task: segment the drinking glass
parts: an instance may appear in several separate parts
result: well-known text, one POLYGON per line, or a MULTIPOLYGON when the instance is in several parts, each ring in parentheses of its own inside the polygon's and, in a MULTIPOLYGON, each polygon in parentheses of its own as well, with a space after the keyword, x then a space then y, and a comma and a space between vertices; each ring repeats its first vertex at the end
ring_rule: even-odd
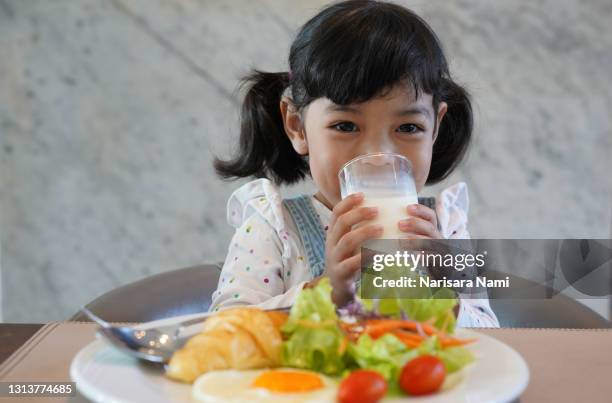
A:
POLYGON ((362 155, 355 158, 346 163, 340 170, 338 174, 342 200, 353 193, 364 192, 363 206, 370 207, 378 207, 378 214, 375 219, 367 221, 368 224, 380 224, 384 229, 380 239, 397 239, 404 238, 406 234, 399 230, 398 223, 401 219, 407 217, 407 205, 419 203, 410 160, 400 154, 381 152, 362 155))

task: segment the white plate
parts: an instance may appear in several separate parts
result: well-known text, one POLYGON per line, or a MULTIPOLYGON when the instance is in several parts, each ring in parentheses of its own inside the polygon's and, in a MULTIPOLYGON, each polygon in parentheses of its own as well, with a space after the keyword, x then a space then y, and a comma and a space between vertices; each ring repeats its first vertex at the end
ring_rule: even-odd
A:
MULTIPOLYGON (((165 377, 160 369, 150 368, 116 350, 102 340, 96 340, 85 347, 76 355, 71 364, 70 374, 78 389, 84 396, 96 402, 191 402, 191 386, 173 381, 165 377)), ((418 398, 390 399, 384 401, 415 401, 431 403, 452 402, 509 402, 517 399, 527 386, 529 375, 528 367, 522 357, 510 347, 487 335, 466 329, 457 329, 457 336, 465 338, 477 337, 478 341, 468 346, 475 356, 475 362, 467 366, 454 377, 448 377, 458 383, 431 396, 418 398)), ((167 324, 193 317, 198 315, 190 315, 142 324, 142 328, 167 324)))

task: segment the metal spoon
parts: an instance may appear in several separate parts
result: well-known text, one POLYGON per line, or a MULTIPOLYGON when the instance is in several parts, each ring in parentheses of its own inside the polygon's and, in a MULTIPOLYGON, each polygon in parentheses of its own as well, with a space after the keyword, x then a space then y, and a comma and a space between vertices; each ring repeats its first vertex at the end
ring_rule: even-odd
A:
POLYGON ((86 308, 82 308, 81 311, 92 320, 101 326, 97 333, 123 352, 142 360, 155 363, 167 363, 170 359, 173 353, 185 344, 187 337, 180 337, 180 333, 188 326, 204 322, 210 314, 204 314, 196 318, 172 325, 165 326, 147 329, 139 329, 129 326, 115 326, 105 321, 86 308))
MULTIPOLYGON (((180 335, 186 327, 204 322, 210 316, 215 313, 207 313, 192 319, 171 325, 145 329, 141 329, 129 326, 115 326, 107 322, 100 318, 84 306, 81 310, 85 315, 101 326, 96 333, 104 338, 121 351, 129 355, 148 362, 159 364, 167 363, 173 355, 173 353, 183 346, 189 337, 180 335)), ((288 311, 289 308, 274 309, 277 311, 288 311)))

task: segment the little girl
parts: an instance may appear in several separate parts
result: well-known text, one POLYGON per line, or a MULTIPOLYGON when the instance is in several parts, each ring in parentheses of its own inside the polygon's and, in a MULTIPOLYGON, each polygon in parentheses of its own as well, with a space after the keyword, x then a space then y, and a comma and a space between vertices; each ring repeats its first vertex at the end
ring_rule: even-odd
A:
MULTIPOLYGON (((446 178, 459 163, 468 147, 472 130, 472 110, 466 91, 451 79, 445 57, 435 34, 421 18, 399 5, 375 1, 359 0, 342 2, 328 6, 302 27, 290 49, 288 73, 267 73, 256 71, 245 80, 248 86, 242 109, 239 155, 229 161, 215 160, 215 170, 224 178, 257 177, 232 193, 227 206, 227 220, 236 228, 211 305, 212 310, 238 305, 253 304, 267 308, 290 306, 301 289, 314 285, 323 276, 328 276, 333 287, 332 299, 339 307, 352 300, 351 286, 360 269, 359 245, 364 241, 382 236, 382 227, 371 224, 352 229, 355 224, 366 222, 377 215, 376 208, 360 206, 363 194, 355 194, 341 200, 337 173, 346 162, 360 155, 372 152, 396 152, 411 160, 417 190, 446 178), (279 191, 279 185, 297 182, 310 176, 319 192, 283 200, 279 191)), ((420 199, 419 204, 407 206, 406 216, 397 223, 408 238, 470 238, 467 229, 468 198, 466 183, 459 183, 442 191, 437 198, 420 199)), ((458 326, 495 327, 499 324, 486 299, 460 299, 458 313, 458 326)))

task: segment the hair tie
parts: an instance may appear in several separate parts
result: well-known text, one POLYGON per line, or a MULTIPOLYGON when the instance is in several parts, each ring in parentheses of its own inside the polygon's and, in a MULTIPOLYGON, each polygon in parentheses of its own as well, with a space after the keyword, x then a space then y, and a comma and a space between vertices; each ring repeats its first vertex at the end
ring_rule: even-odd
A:
POLYGON ((289 71, 287 73, 289 81, 293 80, 292 79, 292 73, 293 72, 289 71))

